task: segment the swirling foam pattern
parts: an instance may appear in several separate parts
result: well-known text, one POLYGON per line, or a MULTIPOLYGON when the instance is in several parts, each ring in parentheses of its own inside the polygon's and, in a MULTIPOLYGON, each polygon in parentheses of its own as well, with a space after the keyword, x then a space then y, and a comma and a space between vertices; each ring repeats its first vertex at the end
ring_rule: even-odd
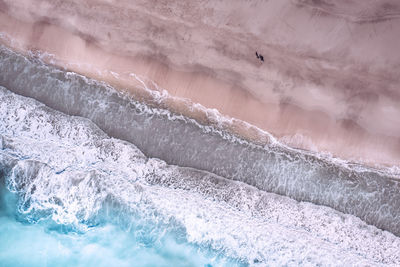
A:
POLYGON ((249 185, 220 177, 205 171, 169 165, 160 159, 146 157, 136 146, 131 143, 110 137, 88 119, 66 115, 54 110, 35 100, 17 95, 0 86, 0 166, 2 178, 7 189, 2 192, 3 203, 15 202, 15 211, 1 204, 1 239, 8 240, 7 246, 1 241, 0 261, 11 263, 17 259, 23 262, 15 248, 21 246, 20 253, 25 253, 34 264, 43 265, 43 257, 51 264, 64 263, 95 264, 109 264, 130 265, 133 261, 138 265, 178 265, 187 266, 210 265, 215 266, 230 265, 331 265, 335 266, 396 265, 400 264, 400 239, 392 234, 367 224, 355 216, 347 215, 327 207, 296 201, 287 197, 265 192, 249 185), (22 247, 27 242, 39 247, 42 254, 22 247))
POLYGON ((381 229, 387 230, 400 236, 400 182, 399 175, 329 158, 324 158, 317 154, 294 150, 278 144, 264 147, 255 145, 209 125, 202 125, 195 121, 160 108, 152 107, 136 101, 104 84, 70 72, 66 72, 44 64, 36 58, 27 58, 2 47, 0 51, 0 84, 17 94, 32 97, 50 107, 69 115, 75 115, 88 118, 109 136, 127 141, 135 145, 147 156, 162 159, 167 163, 207 171, 226 178, 243 182, 256 187, 261 190, 287 196, 300 201, 306 201, 331 207, 346 214, 352 214, 381 229))

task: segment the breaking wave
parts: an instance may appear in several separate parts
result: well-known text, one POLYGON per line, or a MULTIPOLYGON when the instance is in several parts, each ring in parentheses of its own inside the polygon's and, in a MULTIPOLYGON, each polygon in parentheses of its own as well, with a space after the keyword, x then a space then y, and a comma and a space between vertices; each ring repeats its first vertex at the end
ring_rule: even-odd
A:
MULTIPOLYGON (((68 263, 93 264, 93 259, 104 260, 103 265, 109 263, 126 265, 133 260, 143 266, 151 263, 185 265, 227 266, 238 265, 283 265, 316 264, 341 266, 350 264, 359 266, 384 264, 395 265, 400 263, 398 251, 400 239, 392 234, 367 224, 355 216, 344 214, 330 208, 304 202, 298 202, 287 197, 265 192, 242 182, 226 179, 206 171, 171 165, 159 159, 148 157, 132 143, 111 137, 88 119, 62 114, 33 99, 17 95, 0 86, 0 171, 3 188, 0 218, 2 222, 0 239, 8 238, 8 246, 2 249, 0 256, 1 262, 11 262, 12 253, 5 248, 19 244, 18 232, 29 236, 21 243, 32 242, 37 239, 43 243, 58 245, 57 250, 50 245, 46 248, 49 255, 56 252, 58 264, 68 257, 68 263), (9 212, 4 211, 7 202, 13 203, 9 212), (47 230, 32 229, 32 225, 43 227, 47 230), (9 229, 14 229, 13 234, 11 239, 9 229), (31 226, 21 226, 21 222, 31 226)), ((48 255, 48 262, 56 261, 48 255)))
POLYGON ((2 47, 0 51, 1 58, 0 71, 0 84, 18 94, 35 98, 49 107, 69 115, 85 117, 94 123, 109 136, 129 142, 134 145, 148 157, 161 159, 170 164, 207 171, 232 180, 240 181, 264 191, 285 195, 300 201, 306 201, 331 207, 346 214, 352 214, 377 227, 400 236, 400 208, 400 182, 398 174, 349 163, 298 150, 291 149, 276 142, 263 146, 257 145, 213 126, 205 125, 181 115, 136 101, 125 94, 118 92, 109 86, 73 73, 64 71, 45 64, 35 57, 27 58, 2 47))

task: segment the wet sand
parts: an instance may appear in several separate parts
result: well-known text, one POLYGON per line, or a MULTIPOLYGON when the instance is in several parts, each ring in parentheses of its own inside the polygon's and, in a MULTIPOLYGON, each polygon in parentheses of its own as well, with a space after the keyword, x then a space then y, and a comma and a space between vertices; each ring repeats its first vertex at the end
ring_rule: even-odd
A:
POLYGON ((172 95, 160 103, 173 110, 201 120, 205 120, 205 114, 186 102, 198 103, 207 108, 215 108, 222 114, 236 119, 228 128, 237 133, 260 142, 268 141, 254 128, 249 128, 243 121, 269 132, 283 142, 294 147, 315 151, 323 151, 344 159, 375 165, 400 166, 400 52, 400 5, 393 1, 368 1, 361 5, 351 1, 248 1, 221 1, 215 4, 204 1, 186 3, 178 1, 73 1, 15 1, 0 1, 0 31, 3 35, 2 43, 20 52, 39 51, 53 54, 43 59, 51 63, 106 82, 122 90, 127 90, 140 100, 158 102, 147 92, 140 89, 141 84, 130 74, 135 74, 153 81, 172 95), (256 58, 256 50, 264 56, 264 63, 256 58))

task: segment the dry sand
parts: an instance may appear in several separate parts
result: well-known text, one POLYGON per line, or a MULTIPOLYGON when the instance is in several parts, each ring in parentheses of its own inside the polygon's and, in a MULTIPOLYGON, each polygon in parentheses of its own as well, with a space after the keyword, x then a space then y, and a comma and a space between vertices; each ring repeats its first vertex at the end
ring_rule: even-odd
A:
MULTIPOLYGON (((297 0, 243 1, 229 0, 215 1, 77 0, 0 0, 0 31, 3 35, 2 43, 22 52, 37 50, 54 54, 48 60, 60 66, 109 83, 120 89, 126 89, 136 97, 151 102, 149 95, 138 87, 139 83, 129 75, 134 73, 155 82, 173 97, 184 98, 209 108, 214 108, 224 115, 237 119, 230 130, 255 139, 263 138, 255 130, 244 127, 239 119, 269 132, 282 141, 294 147, 315 151, 325 151, 344 159, 371 164, 400 165, 400 2, 393 0, 372 1, 331 0, 319 1, 297 0), (264 56, 264 63, 256 58, 256 50, 264 56)), ((171 109, 202 120, 204 115, 188 107, 183 100, 169 99, 162 103, 171 109)))

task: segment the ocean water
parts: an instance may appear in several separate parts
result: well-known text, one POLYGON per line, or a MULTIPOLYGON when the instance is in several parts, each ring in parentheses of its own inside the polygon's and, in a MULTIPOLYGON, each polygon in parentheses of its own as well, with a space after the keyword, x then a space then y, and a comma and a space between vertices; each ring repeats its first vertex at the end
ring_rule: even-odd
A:
POLYGON ((215 250, 208 244, 193 244, 188 241, 184 227, 171 216, 164 216, 155 209, 151 197, 158 192, 144 192, 148 182, 139 182, 140 179, 156 179, 149 177, 159 163, 150 161, 135 147, 118 140, 106 139, 106 135, 87 120, 79 118, 71 118, 28 100, 17 102, 9 100, 15 96, 0 88, 2 112, 0 146, 1 193, 0 210, 0 266, 178 266, 246 266, 239 260, 230 258, 221 251, 215 250), (20 119, 27 123, 20 124, 20 119))
POLYGON ((357 166, 344 166, 309 155, 274 147, 261 148, 217 130, 161 109, 151 108, 119 94, 111 88, 76 74, 65 72, 1 48, 0 95, 0 266, 97 266, 299 266, 398 266, 400 262, 399 220, 399 184, 397 178, 382 172, 357 166))
POLYGON ((1 188, 0 203, 0 266, 247 266, 243 263, 227 258, 213 250, 187 243, 183 230, 172 223, 160 225, 151 220, 145 220, 136 216, 116 205, 105 205, 101 210, 90 222, 83 223, 77 227, 70 224, 60 224, 50 218, 48 213, 34 216, 26 216, 18 205, 18 194, 9 192, 3 183, 1 188))
POLYGON ((331 207, 345 213, 354 215, 369 223, 400 236, 400 175, 330 158, 325 158, 320 155, 296 150, 277 144, 263 147, 255 145, 212 126, 201 124, 180 114, 175 114, 161 108, 148 106, 118 92, 110 86, 71 72, 67 72, 45 64, 36 55, 27 58, 4 47, 0 47, 0 84, 15 93, 34 98, 49 107, 69 115, 84 117, 95 123, 103 132, 110 136, 133 144, 148 157, 159 158, 169 164, 204 170, 229 179, 244 182, 261 190, 287 196, 294 199, 331 207))

